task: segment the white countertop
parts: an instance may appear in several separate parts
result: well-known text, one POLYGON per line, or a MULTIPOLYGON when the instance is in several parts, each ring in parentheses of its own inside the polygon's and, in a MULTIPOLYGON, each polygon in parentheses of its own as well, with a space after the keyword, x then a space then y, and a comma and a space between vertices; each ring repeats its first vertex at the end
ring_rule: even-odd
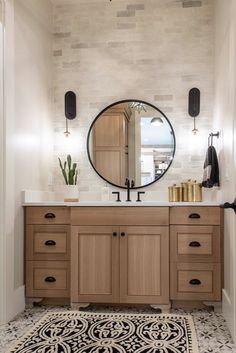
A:
POLYGON ((220 206, 219 202, 206 201, 200 202, 179 202, 157 201, 153 201, 131 202, 112 202, 114 201, 104 202, 100 201, 78 202, 46 201, 43 201, 39 202, 29 202, 23 203, 23 206, 47 206, 51 207, 56 206, 64 206, 71 207, 71 206, 78 207, 141 207, 139 206, 147 207, 151 207, 164 206, 168 207, 173 206, 220 206))

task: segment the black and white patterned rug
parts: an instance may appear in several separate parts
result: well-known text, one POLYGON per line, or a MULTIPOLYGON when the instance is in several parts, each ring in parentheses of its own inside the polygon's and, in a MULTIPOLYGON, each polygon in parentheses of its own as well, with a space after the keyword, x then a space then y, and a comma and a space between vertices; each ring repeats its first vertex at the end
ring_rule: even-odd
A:
POLYGON ((68 311, 66 312, 54 312, 46 315, 7 352, 12 353, 118 353, 198 353, 198 348, 193 321, 191 316, 184 316, 172 314, 158 314, 154 315, 146 314, 107 314, 87 312, 68 311))

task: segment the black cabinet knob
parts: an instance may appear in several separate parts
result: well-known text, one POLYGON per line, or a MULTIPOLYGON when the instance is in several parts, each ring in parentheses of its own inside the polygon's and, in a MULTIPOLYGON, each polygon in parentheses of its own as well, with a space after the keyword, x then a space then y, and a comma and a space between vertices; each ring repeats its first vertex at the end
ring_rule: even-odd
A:
POLYGON ((117 236, 117 232, 113 232, 113 236, 116 237, 117 236))
POLYGON ((192 247, 199 247, 202 245, 197 241, 193 241, 189 243, 189 246, 192 247))
POLYGON ((200 285, 201 283, 202 282, 198 279, 191 279, 189 282, 189 284, 194 285, 200 285))
POLYGON ((45 278, 45 282, 51 283, 56 282, 56 281, 55 277, 49 277, 51 276, 45 278))
POLYGON ((121 232, 121 236, 124 237, 126 235, 125 232, 121 232))
POLYGON ((47 213, 47 215, 46 213, 44 217, 47 219, 52 219, 56 218, 55 214, 53 213, 47 213))
POLYGON ((192 219, 200 219, 201 218, 199 214, 197 213, 193 213, 189 215, 189 218, 192 219))
POLYGON ((45 243, 46 246, 55 246, 56 244, 57 243, 53 240, 47 240, 45 243))

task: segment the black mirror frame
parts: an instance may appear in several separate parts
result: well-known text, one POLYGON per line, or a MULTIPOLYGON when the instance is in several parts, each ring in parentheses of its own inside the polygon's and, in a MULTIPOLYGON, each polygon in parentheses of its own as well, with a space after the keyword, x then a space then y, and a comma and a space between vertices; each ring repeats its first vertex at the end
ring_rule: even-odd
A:
POLYGON ((105 181, 116 188, 127 189, 125 186, 121 186, 113 183, 104 178, 97 170, 93 164, 92 161, 89 150, 89 140, 92 129, 94 125, 101 115, 110 108, 118 104, 132 102, 142 103, 152 107, 152 108, 156 110, 165 117, 165 118, 168 122, 171 128, 173 135, 174 142, 173 157, 167 168, 163 174, 161 174, 160 178, 157 179, 148 184, 141 186, 133 187, 132 190, 139 189, 143 189, 141 188, 147 187, 155 183, 163 177, 166 173, 170 167, 173 161, 175 155, 176 149, 176 139, 173 127, 166 115, 159 109, 155 106, 152 104, 142 100, 132 99, 127 99, 119 101, 118 101, 111 104, 105 108, 96 116, 91 125, 88 132, 87 139, 87 152, 89 161, 95 172, 105 181))

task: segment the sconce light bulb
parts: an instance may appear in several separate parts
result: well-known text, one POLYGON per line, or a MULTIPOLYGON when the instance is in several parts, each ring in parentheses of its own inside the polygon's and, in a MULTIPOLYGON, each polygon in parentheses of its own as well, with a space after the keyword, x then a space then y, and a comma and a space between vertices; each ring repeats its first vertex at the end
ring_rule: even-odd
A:
POLYGON ((71 135, 69 131, 65 131, 64 134, 66 138, 69 138, 70 134, 71 135))

